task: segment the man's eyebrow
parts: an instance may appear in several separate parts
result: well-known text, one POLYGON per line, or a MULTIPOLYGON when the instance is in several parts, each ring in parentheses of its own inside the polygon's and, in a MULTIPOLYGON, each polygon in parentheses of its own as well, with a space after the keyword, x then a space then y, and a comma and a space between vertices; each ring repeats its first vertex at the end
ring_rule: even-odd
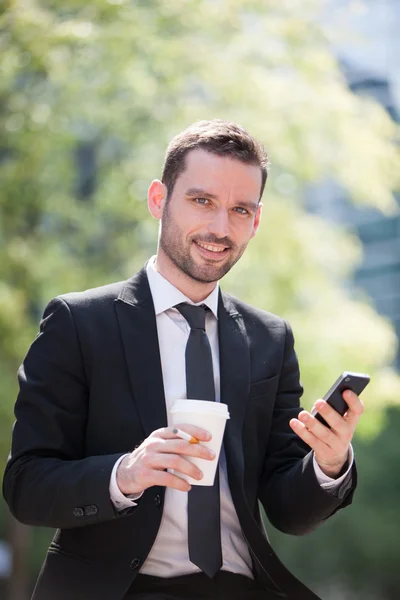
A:
POLYGON ((190 188, 184 193, 188 196, 205 197, 207 197, 213 199, 217 199, 216 195, 201 188, 190 188))

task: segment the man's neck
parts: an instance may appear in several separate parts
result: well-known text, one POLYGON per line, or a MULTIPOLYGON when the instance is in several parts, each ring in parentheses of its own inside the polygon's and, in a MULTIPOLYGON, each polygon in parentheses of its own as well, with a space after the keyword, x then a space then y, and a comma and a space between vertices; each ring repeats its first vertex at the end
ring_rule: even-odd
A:
POLYGON ((179 269, 176 266, 163 252, 159 250, 154 263, 155 270, 193 302, 198 303, 202 301, 209 296, 216 286, 218 282, 205 283, 194 280, 179 269))

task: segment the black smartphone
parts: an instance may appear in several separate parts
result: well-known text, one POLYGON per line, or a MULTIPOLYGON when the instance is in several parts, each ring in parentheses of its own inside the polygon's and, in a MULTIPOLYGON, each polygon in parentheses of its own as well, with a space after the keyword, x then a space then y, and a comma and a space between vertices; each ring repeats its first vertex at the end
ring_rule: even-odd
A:
MULTIPOLYGON (((322 399, 343 416, 347 410, 348 406, 342 396, 343 392, 349 389, 358 395, 363 391, 370 381, 370 377, 366 374, 346 371, 342 373, 322 399)), ((314 407, 310 413, 323 424, 328 427, 330 427, 323 417, 322 417, 314 407)))

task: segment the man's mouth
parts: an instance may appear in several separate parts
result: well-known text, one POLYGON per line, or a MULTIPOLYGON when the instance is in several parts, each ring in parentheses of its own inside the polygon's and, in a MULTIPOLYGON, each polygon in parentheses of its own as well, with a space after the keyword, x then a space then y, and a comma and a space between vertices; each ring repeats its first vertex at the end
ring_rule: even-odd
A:
POLYGON ((212 244, 198 241, 193 241, 200 253, 203 257, 216 260, 222 258, 229 252, 230 248, 226 246, 212 244))
POLYGON ((196 242, 199 246, 203 248, 212 252, 218 253, 222 252, 228 248, 224 246, 217 246, 203 243, 199 242, 196 242))

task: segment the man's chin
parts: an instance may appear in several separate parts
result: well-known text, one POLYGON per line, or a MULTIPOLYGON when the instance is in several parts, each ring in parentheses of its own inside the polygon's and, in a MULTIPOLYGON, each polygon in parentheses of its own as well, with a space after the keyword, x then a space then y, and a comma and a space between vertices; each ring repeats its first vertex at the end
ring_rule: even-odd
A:
POLYGON ((191 268, 189 272, 185 273, 193 279, 198 282, 205 283, 214 283, 218 281, 230 270, 231 266, 230 264, 226 264, 222 265, 196 265, 196 267, 191 268))

